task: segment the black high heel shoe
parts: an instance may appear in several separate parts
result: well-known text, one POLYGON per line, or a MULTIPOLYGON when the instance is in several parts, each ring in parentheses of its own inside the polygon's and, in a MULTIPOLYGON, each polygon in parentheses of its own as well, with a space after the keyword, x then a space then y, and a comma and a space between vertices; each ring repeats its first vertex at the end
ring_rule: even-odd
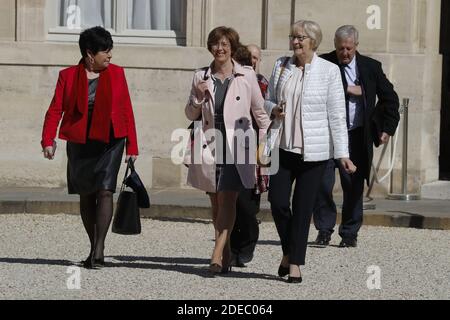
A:
POLYGON ((100 269, 106 266, 104 259, 91 259, 89 258, 81 262, 82 266, 87 269, 100 269))
POLYGON ((91 253, 85 260, 80 261, 80 263, 84 268, 88 269, 92 269, 93 262, 92 255, 91 253))
POLYGON ((228 266, 226 266, 222 267, 222 268, 220 273, 222 274, 226 274, 232 271, 232 266, 230 265, 228 266))
POLYGON ((106 266, 104 259, 105 258, 100 258, 102 259, 94 259, 93 264, 93 268, 100 269, 98 268, 102 268, 106 266))
POLYGON ((289 274, 289 267, 285 267, 281 265, 280 265, 278 269, 278 274, 280 277, 284 277, 289 274))
POLYGON ((92 255, 89 255, 86 260, 80 262, 80 263, 84 268, 89 269, 98 269, 102 268, 106 266, 104 259, 105 258, 95 259, 94 259, 92 255))
POLYGON ((289 276, 287 280, 288 283, 300 283, 302 282, 302 278, 301 276, 299 277, 293 277, 289 276))

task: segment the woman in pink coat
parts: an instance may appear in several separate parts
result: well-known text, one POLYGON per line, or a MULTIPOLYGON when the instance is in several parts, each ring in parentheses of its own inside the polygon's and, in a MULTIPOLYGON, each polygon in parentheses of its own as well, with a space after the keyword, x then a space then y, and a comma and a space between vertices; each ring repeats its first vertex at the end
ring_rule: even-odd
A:
POLYGON ((215 59, 210 66, 196 71, 193 78, 191 94, 185 112, 188 119, 196 122, 189 160, 188 183, 194 187, 207 192, 210 197, 213 215, 213 222, 215 230, 215 244, 209 269, 213 273, 223 273, 228 272, 231 258, 230 243, 230 236, 236 216, 236 202, 240 190, 254 188, 255 184, 256 144, 256 136, 252 126, 251 111, 260 129, 260 136, 267 130, 270 120, 264 109, 264 100, 260 92, 255 71, 250 67, 242 66, 231 58, 239 45, 239 35, 234 29, 221 26, 211 31, 208 37, 208 49, 215 59))

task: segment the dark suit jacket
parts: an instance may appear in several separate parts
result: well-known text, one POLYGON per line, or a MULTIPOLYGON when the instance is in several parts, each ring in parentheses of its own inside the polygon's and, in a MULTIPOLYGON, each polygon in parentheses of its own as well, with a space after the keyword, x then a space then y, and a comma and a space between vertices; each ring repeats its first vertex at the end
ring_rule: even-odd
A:
MULTIPOLYGON (((369 57, 361 55, 357 52, 356 55, 356 62, 359 73, 359 80, 363 87, 364 105, 365 109, 364 116, 364 140, 366 145, 368 158, 365 170, 365 178, 369 180, 371 164, 373 156, 373 144, 379 146, 379 136, 381 132, 385 132, 391 136, 395 133, 400 117, 398 110, 399 106, 399 99, 394 89, 392 84, 386 77, 382 69, 382 64, 378 61, 369 57)), ((339 65, 336 51, 321 55, 322 58, 339 65)), ((344 92, 347 92, 347 82, 344 75, 342 79, 344 87, 344 92)), ((349 97, 346 95, 347 102, 349 97)))

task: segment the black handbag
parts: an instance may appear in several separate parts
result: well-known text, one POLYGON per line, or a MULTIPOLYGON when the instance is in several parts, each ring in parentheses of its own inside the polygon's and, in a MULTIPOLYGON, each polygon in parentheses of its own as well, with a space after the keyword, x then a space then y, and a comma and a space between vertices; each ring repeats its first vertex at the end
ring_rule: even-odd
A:
POLYGON ((132 161, 129 161, 127 167, 124 180, 122 184, 121 189, 117 203, 114 217, 112 227, 112 232, 115 233, 125 235, 135 235, 141 233, 141 225, 139 208, 138 201, 138 195, 134 190, 130 191, 125 189, 126 185, 125 183, 128 178, 128 172, 132 165, 132 161))
POLYGON ((135 169, 134 164, 131 159, 128 163, 127 169, 124 180, 124 184, 132 189, 137 195, 137 200, 139 208, 150 208, 150 199, 146 189, 135 169), (128 169, 132 170, 131 171, 130 175, 128 175, 128 169))

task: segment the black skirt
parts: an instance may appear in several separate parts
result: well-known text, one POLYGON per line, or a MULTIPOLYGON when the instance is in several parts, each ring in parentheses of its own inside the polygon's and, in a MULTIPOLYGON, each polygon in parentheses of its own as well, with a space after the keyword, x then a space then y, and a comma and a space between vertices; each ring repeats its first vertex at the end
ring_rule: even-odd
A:
POLYGON ((105 143, 97 141, 88 140, 86 144, 80 144, 71 142, 67 142, 67 154, 68 158, 67 175, 68 190, 69 194, 75 194, 86 195, 94 193, 100 190, 107 190, 115 192, 117 183, 117 178, 121 163, 125 145, 125 138, 118 139, 112 138, 109 143, 105 143))

